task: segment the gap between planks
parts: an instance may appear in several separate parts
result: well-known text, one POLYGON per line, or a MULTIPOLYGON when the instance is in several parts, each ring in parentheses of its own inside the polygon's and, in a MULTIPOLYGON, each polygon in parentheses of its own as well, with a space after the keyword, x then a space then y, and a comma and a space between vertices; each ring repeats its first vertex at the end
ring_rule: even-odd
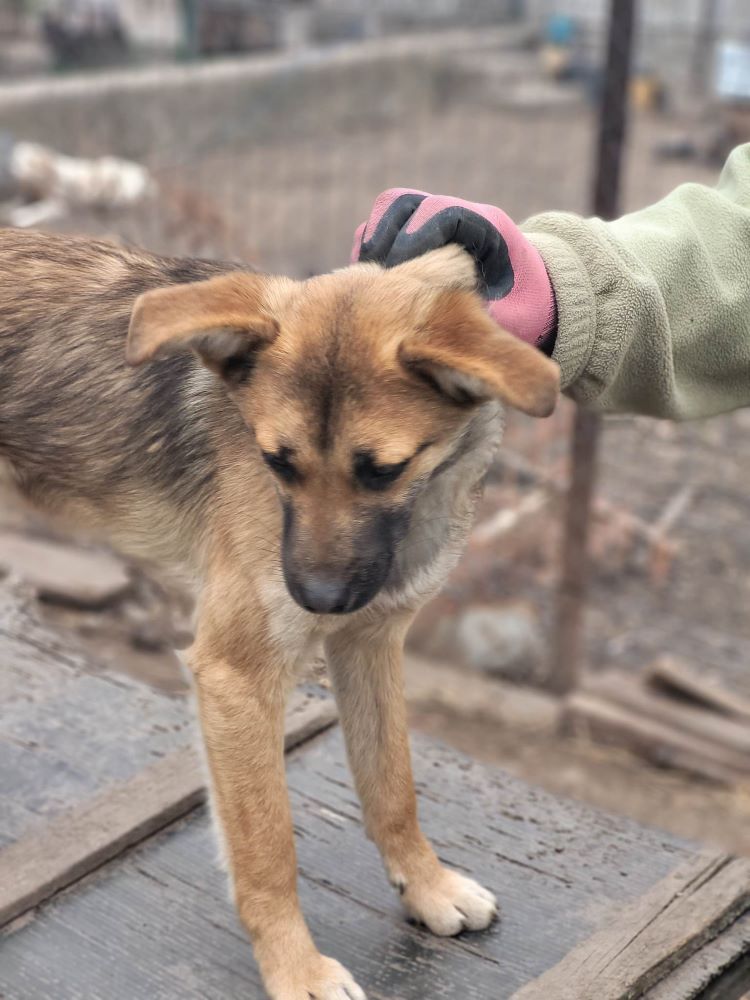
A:
MULTIPOLYGON (((0 851, 0 927, 4 926, 121 853, 194 809, 204 801, 206 792, 205 770, 200 753, 194 746, 186 746, 170 753, 126 782, 108 788, 84 804, 58 816, 0 851)), ((289 751, 330 726, 337 720, 334 699, 297 691, 290 700, 285 727, 285 749, 289 751)))
POLYGON ((750 859, 738 859, 716 852, 702 852, 691 857, 643 895, 613 914, 611 923, 571 950, 558 964, 514 994, 512 1000, 622 1000, 635 1000, 658 983, 750 909, 750 859))

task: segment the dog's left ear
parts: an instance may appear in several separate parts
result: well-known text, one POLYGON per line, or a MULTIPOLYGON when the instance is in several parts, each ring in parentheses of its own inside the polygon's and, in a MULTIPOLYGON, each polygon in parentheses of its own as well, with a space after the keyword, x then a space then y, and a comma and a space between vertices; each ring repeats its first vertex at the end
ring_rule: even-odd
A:
POLYGON ((498 399, 529 415, 543 417, 552 414, 559 392, 559 367, 540 351, 498 326, 488 313, 481 299, 473 293, 457 291, 440 294, 417 332, 407 335, 399 349, 401 362, 409 371, 427 381, 445 396, 457 403, 469 404, 498 399))
POLYGON ((168 353, 196 350, 205 365, 231 383, 241 381, 250 369, 256 352, 273 341, 278 333, 278 324, 269 311, 265 297, 270 278, 246 272, 237 272, 193 283, 174 285, 146 292, 137 298, 131 316, 126 348, 126 360, 134 366, 168 353))

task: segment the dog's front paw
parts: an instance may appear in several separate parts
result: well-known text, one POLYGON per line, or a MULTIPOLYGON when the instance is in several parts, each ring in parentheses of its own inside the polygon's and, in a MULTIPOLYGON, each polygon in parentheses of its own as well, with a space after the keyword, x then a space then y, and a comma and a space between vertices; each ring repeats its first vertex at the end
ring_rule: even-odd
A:
POLYGON ((439 867, 429 880, 416 880, 406 884, 402 896, 403 902, 410 917, 426 926, 435 934, 441 936, 454 936, 465 930, 477 931, 488 927, 498 914, 498 905, 494 895, 473 880, 445 868, 439 867))
POLYGON ((266 985, 272 1000, 367 1000, 365 994, 345 968, 336 960, 318 954, 303 968, 290 968, 279 976, 267 977, 266 985))

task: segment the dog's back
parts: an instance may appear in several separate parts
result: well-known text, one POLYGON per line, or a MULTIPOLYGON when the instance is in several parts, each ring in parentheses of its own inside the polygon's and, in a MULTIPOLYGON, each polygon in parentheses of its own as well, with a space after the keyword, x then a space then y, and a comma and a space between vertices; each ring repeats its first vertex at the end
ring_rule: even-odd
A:
MULTIPOLYGON (((175 356, 136 371, 125 363, 125 345, 132 305, 139 294, 152 288, 204 279, 231 270, 233 265, 162 257, 108 243, 6 229, 0 231, 0 456, 8 462, 17 485, 38 504, 98 527, 98 523, 125 548, 136 549, 141 535, 144 549, 188 518, 195 520, 210 494, 215 470, 214 426, 220 422, 224 440, 239 418, 217 385, 192 355, 175 356)), ((195 533, 179 530, 184 541, 195 533)))

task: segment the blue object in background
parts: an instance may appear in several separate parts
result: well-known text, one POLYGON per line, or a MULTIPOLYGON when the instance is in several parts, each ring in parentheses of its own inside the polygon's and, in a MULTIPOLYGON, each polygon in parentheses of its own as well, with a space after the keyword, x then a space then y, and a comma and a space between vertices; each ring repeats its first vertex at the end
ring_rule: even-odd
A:
POLYGON ((746 101, 750 100, 750 45, 725 40, 717 45, 715 69, 715 90, 718 96, 724 99, 746 101))
POLYGON ((545 40, 551 44, 564 47, 568 47, 573 44, 576 32, 576 25, 575 21, 571 16, 562 14, 556 14, 549 17, 546 25, 545 34, 545 40))

